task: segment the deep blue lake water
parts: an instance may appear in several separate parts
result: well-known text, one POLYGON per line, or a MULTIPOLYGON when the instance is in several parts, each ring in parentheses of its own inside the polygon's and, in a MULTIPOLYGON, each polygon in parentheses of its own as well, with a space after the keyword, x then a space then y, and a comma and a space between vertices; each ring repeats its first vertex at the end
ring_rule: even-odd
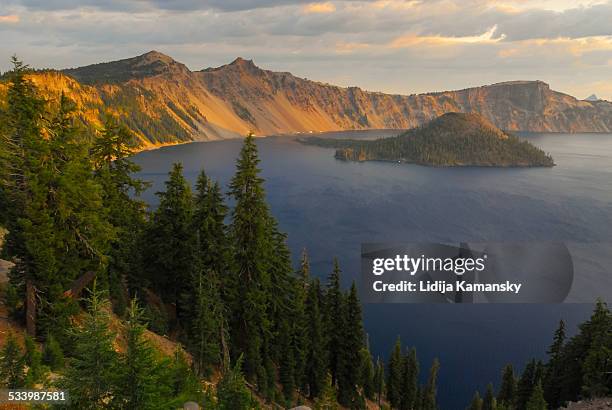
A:
MULTIPOLYGON (((433 168, 414 165, 369 162, 356 163, 334 160, 333 150, 299 144, 291 137, 272 137, 258 140, 262 171, 271 208, 283 231, 287 232, 295 261, 304 246, 308 249, 314 274, 325 278, 331 269, 332 258, 337 255, 343 269, 345 287, 359 278, 360 244, 364 242, 406 242, 567 241, 590 244, 612 242, 612 134, 530 134, 525 136, 553 156, 558 165, 553 168, 508 169, 460 168, 433 168)), ((499 382, 502 367, 510 361, 520 370, 525 362, 533 357, 543 358, 559 319, 565 319, 571 332, 588 317, 593 306, 586 304, 541 305, 422 305, 364 305, 364 318, 373 354, 386 357, 398 335, 406 345, 417 347, 423 380, 434 357, 441 360, 438 396, 441 409, 464 409, 476 388, 483 391, 488 381, 499 382)), ((225 187, 232 176, 241 141, 229 140, 174 146, 138 154, 134 159, 143 169, 140 176, 154 183, 144 197, 154 207, 156 203, 154 192, 161 189, 173 162, 184 163, 186 177, 193 182, 202 167, 225 187)), ((332 136, 367 138, 393 135, 390 131, 339 132, 332 136)), ((608 266, 598 266, 599 270, 612 277, 608 266)))

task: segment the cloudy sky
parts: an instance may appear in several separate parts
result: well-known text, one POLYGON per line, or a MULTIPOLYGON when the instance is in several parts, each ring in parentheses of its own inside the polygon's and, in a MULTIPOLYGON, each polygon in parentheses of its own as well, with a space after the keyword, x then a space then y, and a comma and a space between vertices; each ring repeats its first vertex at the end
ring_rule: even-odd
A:
POLYGON ((370 90, 405 94, 463 88, 502 81, 538 79, 550 83, 553 88, 583 98, 594 93, 601 98, 612 99, 612 1, 582 0, 425 0, 330 1, 318 2, 289 0, 0 0, 0 70, 8 70, 8 58, 15 53, 33 67, 65 68, 134 56, 153 49, 166 53, 194 70, 227 63, 239 56, 250 59, 263 68, 291 72, 302 77, 347 86, 355 85, 370 90))

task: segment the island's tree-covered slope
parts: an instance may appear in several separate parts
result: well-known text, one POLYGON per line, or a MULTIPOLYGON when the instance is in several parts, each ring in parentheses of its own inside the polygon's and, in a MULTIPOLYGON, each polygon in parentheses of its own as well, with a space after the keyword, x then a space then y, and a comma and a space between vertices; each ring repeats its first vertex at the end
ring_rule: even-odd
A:
POLYGON ((307 138, 302 141, 309 144, 337 148, 336 158, 347 160, 362 161, 373 160, 406 162, 438 166, 506 166, 510 167, 531 166, 554 166, 553 158, 527 141, 501 131, 477 114, 447 113, 435 119, 424 126, 411 129, 396 137, 373 140, 346 140, 315 138, 307 138))
MULTIPOLYGON (((66 91, 87 112, 85 120, 90 126, 99 126, 106 111, 116 113, 136 133, 142 145, 161 145, 169 143, 237 137, 252 131, 258 135, 362 129, 407 129, 419 126, 447 112, 479 113, 497 127, 510 131, 559 132, 612 132, 612 103, 605 101, 585 101, 551 90, 547 84, 540 81, 515 81, 461 90, 403 96, 366 91, 356 87, 344 88, 300 78, 286 72, 275 72, 259 68, 252 61, 239 58, 227 65, 195 71, 159 52, 152 51, 142 55, 122 60, 57 71, 38 71, 31 77, 50 98, 57 98, 61 91, 66 91)), ((0 80, 0 96, 5 86, 0 80)))

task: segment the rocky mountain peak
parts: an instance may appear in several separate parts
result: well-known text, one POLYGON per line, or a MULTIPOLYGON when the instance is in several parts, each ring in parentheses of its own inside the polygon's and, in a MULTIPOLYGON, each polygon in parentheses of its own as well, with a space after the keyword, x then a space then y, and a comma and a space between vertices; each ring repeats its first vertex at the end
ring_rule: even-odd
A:
POLYGON ((161 63, 169 65, 172 64, 180 64, 173 59, 169 56, 155 50, 152 50, 148 52, 139 56, 134 57, 133 59, 140 64, 146 64, 161 63))
POLYGON ((130 80, 154 76, 164 74, 175 75, 189 72, 187 67, 168 56, 158 51, 153 50, 144 54, 134 57, 110 62, 100 63, 72 69, 63 70, 63 72, 75 78, 79 81, 88 84, 111 83, 122 83, 130 80))
POLYGON ((254 63, 252 59, 248 59, 248 60, 241 57, 238 57, 228 65, 233 66, 234 66, 252 69, 254 68, 258 68, 254 63))

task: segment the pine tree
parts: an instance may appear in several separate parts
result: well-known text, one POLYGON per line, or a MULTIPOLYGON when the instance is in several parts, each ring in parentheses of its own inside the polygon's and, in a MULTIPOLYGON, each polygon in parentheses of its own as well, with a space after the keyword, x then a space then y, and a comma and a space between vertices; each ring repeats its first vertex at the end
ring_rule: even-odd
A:
POLYGON ((304 337, 309 340, 308 349, 306 355, 306 361, 305 376, 308 387, 309 397, 314 398, 319 397, 325 386, 325 379, 327 375, 326 366, 326 360, 325 343, 323 333, 323 323, 320 309, 321 305, 319 297, 321 292, 319 279, 315 279, 313 283, 309 286, 308 295, 306 302, 306 316, 308 319, 308 326, 304 337))
POLYGON ((132 299, 128 312, 127 326, 126 331, 127 346, 125 354, 121 356, 116 370, 114 392, 112 400, 116 407, 127 410, 153 410, 161 407, 164 399, 169 395, 169 388, 162 383, 162 368, 155 357, 155 353, 149 342, 144 337, 145 328, 142 322, 142 310, 138 306, 136 300, 132 299))
POLYGON ((60 345, 52 334, 48 334, 44 345, 43 356, 43 363, 49 366, 50 369, 55 371, 63 368, 65 361, 63 352, 60 345))
POLYGON ((385 380, 384 365, 383 361, 379 358, 377 358, 376 366, 375 370, 374 383, 376 395, 376 401, 380 409, 381 405, 384 391, 385 391, 385 380))
MULTIPOLYGON (((10 213, 7 217, 9 234, 6 239, 6 252, 19 262, 10 272, 11 287, 22 301, 24 297, 26 284, 30 284, 38 303, 38 321, 31 320, 28 324, 30 332, 36 332, 35 323, 43 335, 48 328, 60 332, 68 326, 68 317, 75 311, 74 306, 62 299, 63 292, 72 281, 88 270, 103 272, 108 242, 113 235, 112 227, 105 221, 105 213, 100 201, 101 189, 93 179, 82 130, 78 126, 75 118, 74 105, 65 95, 61 95, 58 106, 51 110, 55 114, 50 118, 44 118, 45 103, 37 94, 36 88, 25 76, 28 68, 15 59, 15 68, 9 77, 8 108, 2 115, 6 125, 2 129, 0 184, 9 205, 10 213)), ((27 316, 34 318, 34 311, 27 316)))
POLYGON ((225 224, 225 219, 227 215, 227 207, 224 202, 220 187, 218 183, 211 180, 202 169, 196 183, 196 194, 194 200, 194 207, 193 224, 195 232, 199 235, 199 245, 196 250, 199 254, 202 264, 202 270, 204 273, 211 272, 221 275, 227 273, 227 267, 229 260, 229 245, 227 235, 227 228, 225 224))
POLYGON ((487 386, 487 388, 486 393, 484 397, 482 406, 482 410, 496 410, 497 406, 497 403, 494 394, 493 386, 490 382, 487 386))
POLYGON ((361 361, 360 352, 364 345, 365 336, 364 336, 360 305, 354 281, 344 303, 343 335, 341 339, 341 348, 339 352, 338 387, 338 395, 339 403, 345 406, 350 406, 355 404, 360 396, 357 387, 360 380, 361 361))
POLYGON ((588 335, 590 343, 588 348, 585 353, 585 357, 582 368, 583 377, 582 388, 583 393, 588 397, 604 397, 612 393, 612 378, 610 374, 610 363, 612 363, 612 315, 605 304, 602 300, 598 300, 593 314, 585 326, 581 326, 581 331, 588 335))
POLYGON ((161 408, 178 408, 188 401, 198 401, 203 397, 202 387, 198 379, 191 370, 184 351, 181 345, 177 345, 171 360, 166 359, 162 363, 161 367, 165 370, 162 375, 162 383, 169 388, 170 394, 166 395, 167 399, 161 408))
POLYGON ((25 348, 24 361, 28 368, 27 374, 25 380, 25 385, 30 388, 33 387, 37 383, 43 381, 44 374, 44 370, 42 366, 42 353, 39 351, 33 338, 26 335, 24 340, 25 344, 25 348))
POLYGON ((89 299, 89 306, 81 327, 74 328, 73 334, 75 345, 69 365, 59 383, 60 388, 66 390, 70 396, 70 408, 83 410, 88 409, 98 409, 111 400, 114 394, 113 387, 118 364, 118 356, 113 347, 113 342, 116 335, 110 331, 109 304, 94 287, 93 291, 89 299))
POLYGON ((141 262, 138 257, 141 253, 139 248, 145 226, 146 204, 137 198, 149 186, 145 182, 131 176, 141 168, 130 159, 135 138, 131 131, 111 114, 107 114, 100 135, 96 138, 90 151, 90 156, 94 169, 94 174, 103 189, 103 204, 109 213, 108 218, 117 231, 117 235, 111 246, 108 270, 110 291, 115 303, 115 311, 121 315, 127 306, 127 302, 124 287, 126 283, 129 289, 134 293, 147 285, 141 271, 141 262))
POLYGON ((419 365, 416 353, 416 349, 412 348, 408 354, 403 357, 402 385, 401 392, 401 403, 400 408, 404 410, 410 410, 414 408, 417 400, 418 382, 419 365))
POLYGON ((544 396, 547 402, 550 403, 551 407, 556 408, 560 406, 562 381, 563 375, 563 351, 565 340, 565 322, 561 320, 554 336, 553 342, 547 352, 549 359, 546 365, 543 383, 544 392, 544 396))
POLYGON ((521 375, 517 384, 517 394, 516 407, 519 409, 525 408, 534 388, 537 381, 535 380, 536 374, 536 360, 531 360, 526 366, 521 375))
POLYGON ((165 183, 166 191, 156 193, 160 199, 159 206, 153 215, 147 236, 147 247, 146 251, 147 271, 151 278, 153 286, 162 296, 167 303, 174 303, 177 307, 177 316, 181 319, 187 315, 187 306, 183 306, 183 295, 189 292, 193 273, 194 239, 192 226, 193 206, 190 186, 183 176, 183 166, 177 162, 169 174, 169 178, 165 183))
POLYGON ((340 362, 340 353, 342 346, 342 330, 345 325, 343 321, 344 316, 343 311, 343 295, 341 290, 340 279, 341 272, 338 261, 335 257, 334 261, 333 270, 328 279, 327 287, 325 297, 325 320, 327 340, 327 347, 329 366, 332 379, 332 385, 337 385, 340 362))
POLYGON ((203 273, 196 274, 197 281, 193 286, 195 291, 194 316, 191 322, 191 335, 189 340, 190 350, 194 359, 196 374, 203 376, 210 375, 214 366, 220 364, 222 359, 222 343, 226 338, 224 304, 221 298, 217 273, 211 272, 206 277, 203 273))
POLYGON ((107 209, 103 206, 101 185, 93 177, 86 138, 78 120, 75 103, 62 94, 56 114, 51 120, 47 130, 50 136, 48 141, 50 160, 47 164, 47 177, 46 186, 41 187, 40 203, 33 204, 31 217, 32 231, 26 230, 28 236, 38 243, 40 252, 38 265, 44 275, 36 280, 36 286, 48 303, 41 303, 41 331, 52 331, 59 335, 58 331, 69 327, 69 317, 76 312, 76 306, 67 303, 62 294, 75 279, 89 271, 97 272, 98 285, 107 288, 107 282, 105 274, 110 241, 115 238, 116 233, 113 227, 108 221, 107 209), (40 235, 46 235, 45 229, 40 231, 37 221, 52 225, 53 233, 42 241, 40 235), (39 266, 45 266, 45 272, 39 266))
POLYGON ((401 404, 403 370, 403 365, 402 348, 400 338, 398 337, 391 354, 388 364, 387 383, 386 381, 387 393, 387 398, 392 408, 400 408, 401 404))
POLYGON ((244 370, 247 380, 256 381, 260 390, 266 389, 268 382, 268 373, 265 365, 268 359, 264 358, 265 341, 269 339, 271 326, 267 308, 270 295, 270 262, 268 258, 271 246, 269 218, 262 178, 258 166, 259 160, 253 135, 248 135, 245 140, 237 162, 236 172, 230 184, 229 194, 236 202, 231 214, 230 234, 233 256, 233 275, 228 296, 232 312, 231 323, 231 339, 233 356, 237 357, 244 352, 244 370))
POLYGON ((233 368, 226 370, 217 388, 218 404, 218 410, 251 410, 253 407, 253 402, 251 395, 241 371, 242 358, 239 359, 233 368))
POLYGON ((371 400, 375 400, 376 396, 375 377, 375 370, 374 365, 371 354, 367 347, 363 347, 360 352, 361 359, 360 360, 361 365, 359 385, 363 387, 363 393, 366 398, 371 400))
POLYGON ((12 333, 9 334, 2 350, 0 353, 0 383, 8 389, 16 389, 24 387, 25 377, 24 358, 18 343, 12 333))
POLYGON ((300 263, 300 267, 297 273, 297 280, 294 281, 294 288, 292 293, 294 294, 293 312, 292 341, 293 353, 295 361, 294 371, 296 387, 302 391, 307 391, 307 357, 311 341, 306 337, 310 324, 310 319, 307 315, 307 301, 310 283, 310 269, 308 256, 304 248, 300 263))
POLYGON ((284 389, 288 393, 288 383, 291 384, 291 391, 296 387, 295 371, 296 363, 296 356, 300 355, 294 342, 295 324, 298 318, 297 295, 298 288, 296 279, 293 275, 290 252, 286 244, 286 235, 279 231, 275 220, 269 215, 268 225, 270 242, 268 253, 270 280, 271 287, 268 291, 268 316, 271 324, 270 328, 271 332, 264 338, 263 357, 268 363, 268 387, 273 386, 275 382, 272 361, 278 364, 285 378, 284 389))
POLYGON ((192 307, 188 315, 189 337, 188 345, 194 358, 195 369, 197 374, 203 376, 209 375, 213 366, 221 363, 222 345, 227 338, 226 329, 226 310, 221 290, 222 279, 227 272, 229 252, 226 228, 224 221, 227 212, 218 183, 213 183, 202 170, 196 184, 196 193, 194 201, 193 229, 195 233, 193 268, 192 291, 184 296, 185 304, 192 307))
POLYGON ((423 393, 422 410, 437 410, 437 378, 440 366, 439 362, 436 357, 433 362, 432 366, 430 370, 428 381, 423 393))
POLYGON ((477 391, 476 391, 473 397, 470 405, 467 410, 482 410, 483 408, 483 400, 480 396, 479 392, 477 391))
POLYGON ((507 364, 504 368, 502 375, 502 381, 500 389, 497 398, 497 402, 499 405, 503 405, 509 408, 513 406, 516 400, 516 390, 517 388, 513 368, 511 364, 507 364))
POLYGON ((282 322, 278 337, 280 338, 280 346, 279 371, 279 382, 281 383, 284 397, 289 405, 292 404, 294 392, 296 387, 295 378, 295 352, 292 345, 292 333, 289 322, 285 320, 282 322))
POLYGON ((327 373, 325 380, 323 389, 317 400, 315 400, 315 410, 338 410, 339 408, 337 402, 336 393, 334 387, 332 383, 331 375, 327 373))
POLYGON ((548 406, 544 398, 544 394, 541 382, 538 382, 534 388, 529 400, 526 406, 526 410, 547 410, 548 406))

